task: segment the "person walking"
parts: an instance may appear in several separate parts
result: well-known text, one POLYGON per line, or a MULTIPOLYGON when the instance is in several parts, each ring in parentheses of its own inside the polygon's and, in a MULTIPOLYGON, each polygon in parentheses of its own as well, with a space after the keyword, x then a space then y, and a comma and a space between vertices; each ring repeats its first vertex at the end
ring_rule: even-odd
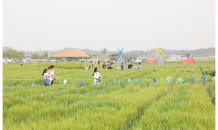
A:
POLYGON ((43 72, 42 76, 43 74, 44 85, 47 86, 51 86, 51 80, 53 80, 50 74, 48 74, 48 70, 46 68, 45 70, 44 68, 43 72))
POLYGON ((100 83, 100 80, 101 76, 97 67, 96 68, 95 66, 93 75, 94 77, 94 82, 96 85, 99 81, 100 83))

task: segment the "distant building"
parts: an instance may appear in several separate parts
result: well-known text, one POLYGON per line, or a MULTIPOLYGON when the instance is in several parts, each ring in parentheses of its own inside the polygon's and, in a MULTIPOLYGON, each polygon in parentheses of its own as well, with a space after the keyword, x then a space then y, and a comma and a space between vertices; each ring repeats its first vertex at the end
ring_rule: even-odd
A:
POLYGON ((184 59, 188 59, 188 57, 189 56, 176 53, 173 53, 171 56, 170 60, 175 61, 180 61, 184 59))
POLYGON ((210 59, 215 59, 215 56, 209 56, 210 59))
POLYGON ((209 56, 207 57, 195 57, 196 60, 215 60, 215 56, 209 56))
POLYGON ((188 53, 184 55, 188 56, 187 57, 187 59, 193 59, 193 57, 191 53, 188 53))
POLYGON ((188 56, 186 55, 182 55, 182 59, 188 59, 188 56))
POLYGON ((182 55, 180 54, 174 53, 173 55, 172 53, 170 60, 174 61, 181 60, 182 60, 182 55))

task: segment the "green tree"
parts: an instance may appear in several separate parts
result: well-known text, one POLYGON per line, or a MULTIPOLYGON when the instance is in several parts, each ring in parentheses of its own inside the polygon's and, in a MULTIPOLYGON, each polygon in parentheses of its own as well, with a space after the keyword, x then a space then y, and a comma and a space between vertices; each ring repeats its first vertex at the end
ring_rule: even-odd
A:
POLYGON ((37 53, 32 53, 31 56, 32 59, 37 59, 41 56, 37 53))
POLYGON ((111 54, 109 57, 112 59, 117 59, 118 53, 114 53, 116 54, 111 54))
POLYGON ((9 58, 6 53, 7 52, 3 52, 3 57, 8 57, 9 58))
POLYGON ((42 58, 48 59, 48 53, 46 51, 42 56, 42 58))
POLYGON ((19 51, 18 52, 18 59, 20 60, 25 58, 25 56, 23 52, 19 51))
POLYGON ((127 57, 129 58, 133 59, 131 58, 136 58, 138 56, 135 54, 131 54, 127 57))
POLYGON ((25 58, 25 57, 23 52, 11 49, 9 50, 8 50, 4 52, 3 53, 3 57, 8 57, 10 59, 21 59, 25 58))

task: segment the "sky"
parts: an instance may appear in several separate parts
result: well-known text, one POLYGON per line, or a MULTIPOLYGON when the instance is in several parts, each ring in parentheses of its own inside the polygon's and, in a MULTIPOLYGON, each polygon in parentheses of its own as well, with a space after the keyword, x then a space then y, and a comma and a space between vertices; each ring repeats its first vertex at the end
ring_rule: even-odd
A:
POLYGON ((139 50, 144 50, 158 47, 159 48, 165 47, 165 49, 191 50, 203 48, 215 47, 215 0, 133 0, 112 0, 108 1, 98 0, 3 0, 3 47, 11 47, 18 50, 30 50, 34 51, 45 50, 60 50, 67 47, 82 49, 101 50, 105 48, 111 51, 124 48, 124 51, 139 50))

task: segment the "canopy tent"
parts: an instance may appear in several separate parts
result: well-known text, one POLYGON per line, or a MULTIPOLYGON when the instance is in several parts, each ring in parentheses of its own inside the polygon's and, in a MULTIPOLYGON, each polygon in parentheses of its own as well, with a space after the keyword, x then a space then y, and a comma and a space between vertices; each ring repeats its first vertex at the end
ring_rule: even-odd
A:
MULTIPOLYGON (((52 56, 50 56, 55 58, 60 57, 79 57, 84 58, 91 57, 84 52, 79 50, 73 49, 65 49, 67 50, 63 50, 59 52, 52 56)), ((81 68, 82 66, 82 61, 81 63, 81 68)), ((56 63, 57 65, 57 62, 56 63)))

